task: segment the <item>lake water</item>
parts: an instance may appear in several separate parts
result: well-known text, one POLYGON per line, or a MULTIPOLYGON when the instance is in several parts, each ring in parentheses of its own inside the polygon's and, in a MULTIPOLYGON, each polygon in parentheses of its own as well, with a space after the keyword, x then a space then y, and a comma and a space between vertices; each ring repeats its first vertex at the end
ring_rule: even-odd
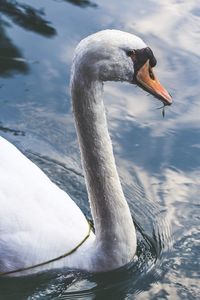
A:
POLYGON ((96 31, 108 28, 115 28, 137 34, 152 48, 158 61, 157 72, 161 81, 171 93, 174 101, 173 106, 167 108, 165 119, 161 114, 159 102, 142 91, 126 84, 108 83, 105 87, 105 100, 110 131, 119 172, 137 229, 138 239, 137 260, 121 270, 101 275, 96 275, 73 272, 50 273, 18 279, 0 279, 0 299, 138 299, 199 299, 199 212, 200 167, 200 1, 192 0, 145 0, 111 1, 67 0, 30 0, 18 1, 0 0, 0 7, 0 134, 18 146, 23 152, 46 172, 50 178, 70 194, 89 218, 90 216, 73 119, 69 91, 70 66, 75 46, 84 37, 96 31))

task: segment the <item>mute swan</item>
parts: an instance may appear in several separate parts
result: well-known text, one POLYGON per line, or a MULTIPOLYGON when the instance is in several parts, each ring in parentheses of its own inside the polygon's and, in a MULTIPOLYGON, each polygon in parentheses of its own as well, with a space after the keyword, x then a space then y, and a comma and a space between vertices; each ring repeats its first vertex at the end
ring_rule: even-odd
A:
POLYGON ((13 145, 0 136, 0 275, 20 276, 62 267, 98 272, 108 271, 123 266, 133 259, 136 249, 136 234, 130 211, 122 190, 114 159, 112 146, 108 131, 104 106, 102 98, 104 81, 124 81, 138 85, 161 100, 166 105, 173 103, 167 91, 163 88, 154 74, 152 69, 156 64, 156 60, 152 52, 140 38, 129 33, 116 30, 103 30, 84 39, 80 42, 75 51, 71 75, 71 91, 76 127, 87 188, 95 229, 95 234, 91 231, 87 220, 79 208, 66 193, 53 183, 49 179, 38 167, 27 158, 13 145), (35 268, 36 265, 61 256, 72 250, 73 254, 35 268), (28 266, 34 267, 24 271, 28 266))

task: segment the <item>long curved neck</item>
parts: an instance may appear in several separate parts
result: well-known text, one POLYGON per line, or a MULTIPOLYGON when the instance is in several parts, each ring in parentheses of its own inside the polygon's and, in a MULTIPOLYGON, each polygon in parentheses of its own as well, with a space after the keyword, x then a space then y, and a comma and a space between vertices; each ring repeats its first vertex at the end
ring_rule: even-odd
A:
POLYGON ((108 131, 104 106, 102 98, 103 90, 103 84, 100 82, 89 82, 80 77, 72 80, 72 92, 73 106, 77 131, 81 152, 82 163, 85 173, 86 182, 95 228, 96 239, 98 246, 103 251, 104 261, 108 269, 123 265, 131 260, 135 253, 136 243, 135 230, 128 205, 125 199, 120 182, 113 153, 112 145, 108 131))

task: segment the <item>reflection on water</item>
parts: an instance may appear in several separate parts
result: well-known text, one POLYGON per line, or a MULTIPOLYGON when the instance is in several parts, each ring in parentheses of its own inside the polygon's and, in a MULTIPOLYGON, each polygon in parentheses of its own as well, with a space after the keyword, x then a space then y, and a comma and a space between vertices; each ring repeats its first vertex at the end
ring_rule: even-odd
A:
POLYGON ((186 1, 171 0, 167 1, 142 0, 138 1, 113 1, 82 1, 48 0, 42 2, 38 0, 16 1, 1 0, 0 5, 1 14, 0 35, 0 106, 0 133, 18 146, 26 155, 43 169, 53 181, 69 193, 90 219, 90 214, 82 171, 72 115, 69 91, 66 87, 69 83, 70 66, 74 48, 80 39, 93 32, 106 28, 116 28, 136 33, 143 38, 154 51, 158 61, 157 72, 161 81, 173 93, 174 105, 167 109, 164 121, 157 108, 160 103, 140 90, 126 84, 110 83, 105 85, 105 99, 108 115, 108 121, 119 171, 125 192, 137 230, 139 242, 137 252, 138 258, 128 267, 113 273, 96 276, 89 274, 66 272, 40 275, 29 278, 0 280, 0 295, 5 299, 96 299, 169 299, 198 299, 200 292, 198 283, 199 269, 198 257, 199 249, 199 202, 200 170, 199 140, 200 130, 199 116, 200 112, 199 94, 200 78, 199 8, 196 0, 186 1))
MULTIPOLYGON (((89 7, 87 6, 92 7, 97 7, 97 4, 91 1, 87 0, 60 0, 63 1, 68 2, 75 5, 82 7, 89 7)), ((53 0, 56 1, 60 1, 58 0, 53 0)))
POLYGON ((0 27, 0 75, 3 76, 9 76, 14 72, 16 72, 27 73, 28 69, 28 67, 26 63, 22 60, 20 60, 22 57, 21 51, 13 44, 10 38, 6 36, 6 31, 4 27, 8 26, 7 22, 2 21, 0 27))
POLYGON ((0 36, 0 75, 8 76, 17 71, 18 72, 26 73, 28 71, 28 67, 26 62, 23 58, 21 51, 14 45, 12 41, 7 35, 6 28, 12 26, 11 21, 15 24, 27 30, 35 32, 44 36, 49 37, 56 35, 56 31, 44 18, 45 14, 43 10, 37 9, 29 5, 25 4, 15 1, 6 0, 2 0, 0 4, 0 11, 2 15, 7 17, 5 20, 1 15, 0 36))
POLYGON ((26 134, 22 131, 14 129, 8 128, 1 126, 1 122, 0 124, 0 131, 7 133, 11 133, 16 136, 17 135, 22 135, 22 136, 26 134))
POLYGON ((29 5, 18 2, 16 1, 4 0, 2 1, 1 2, 1 13, 5 14, 8 17, 17 25, 27 30, 33 31, 39 34, 41 34, 45 36, 50 36, 55 35, 56 32, 54 28, 50 26, 49 22, 44 19, 45 12, 41 8, 40 10, 33 7, 29 5))

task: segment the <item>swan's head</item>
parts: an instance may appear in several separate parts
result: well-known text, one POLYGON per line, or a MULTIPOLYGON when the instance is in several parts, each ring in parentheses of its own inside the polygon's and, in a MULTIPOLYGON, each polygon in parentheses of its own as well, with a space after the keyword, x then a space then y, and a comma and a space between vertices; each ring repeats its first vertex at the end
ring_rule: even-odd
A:
POLYGON ((94 81, 125 81, 134 84, 136 84, 160 100, 166 105, 170 105, 172 101, 171 97, 164 87, 160 83, 153 70, 156 64, 156 59, 151 49, 138 37, 129 33, 116 30, 103 30, 87 37, 80 42, 76 49, 75 54, 72 71, 72 77, 78 74, 85 78, 85 80, 94 81))

